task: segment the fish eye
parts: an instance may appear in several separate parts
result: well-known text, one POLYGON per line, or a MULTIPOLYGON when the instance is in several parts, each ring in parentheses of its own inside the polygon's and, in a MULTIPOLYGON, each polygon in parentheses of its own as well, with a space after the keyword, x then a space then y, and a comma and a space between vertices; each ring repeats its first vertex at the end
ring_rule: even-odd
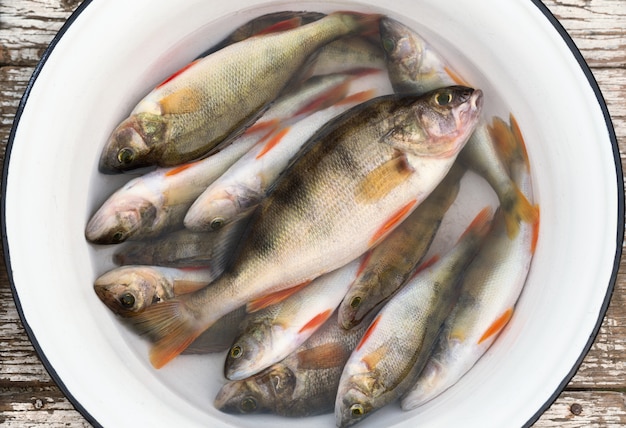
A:
POLYGON ((120 163, 124 165, 130 164, 134 160, 135 156, 134 150, 130 148, 126 147, 122 148, 118 152, 117 158, 120 163))
POLYGON ((435 96, 435 100, 436 102, 439 106, 443 106, 447 105, 452 101, 453 97, 451 93, 447 92, 440 92, 435 96))
POLYGON ((243 354, 243 350, 241 346, 239 345, 235 345, 231 348, 230 352, 230 356, 235 359, 236 359, 240 358, 243 354))
POLYGON ((221 228, 224 224, 225 220, 223 219, 225 218, 217 217, 211 221, 210 226, 212 230, 217 230, 221 228))
POLYGON ((135 303, 135 298, 132 294, 128 293, 124 293, 124 294, 120 296, 119 301, 122 306, 127 309, 129 309, 133 307, 135 303))
POLYGON ((395 47, 395 41, 391 38, 385 38, 382 40, 382 44, 385 51, 390 53, 394 51, 395 47))
POLYGON ((244 398, 241 402, 241 410, 246 413, 254 412, 257 408, 257 404, 256 400, 252 397, 249 396, 244 398))
POLYGON ((360 404, 353 404, 350 408, 350 413, 353 418, 357 418, 363 416, 365 412, 364 407, 360 404))
POLYGON ((112 238, 113 242, 118 243, 122 242, 124 239, 124 233, 121 231, 116 231, 112 236, 112 238))
POLYGON ((350 301, 350 304, 351 308, 355 309, 359 307, 361 303, 362 300, 361 297, 357 296, 350 301))

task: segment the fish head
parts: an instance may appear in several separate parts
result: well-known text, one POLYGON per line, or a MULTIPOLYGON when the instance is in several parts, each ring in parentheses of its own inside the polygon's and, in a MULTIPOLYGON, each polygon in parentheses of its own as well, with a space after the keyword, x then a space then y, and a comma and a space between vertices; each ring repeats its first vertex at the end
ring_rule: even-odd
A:
POLYGON ((267 367, 266 360, 271 357, 272 350, 271 331, 271 326, 262 322, 260 323, 254 323, 245 327, 243 333, 236 339, 228 352, 225 362, 224 371, 225 377, 231 380, 240 380, 259 372, 263 367, 267 367))
POLYGON ((432 91, 418 98, 408 107, 408 111, 404 114, 398 114, 393 125, 388 133, 383 136, 382 141, 396 148, 401 151, 418 157, 437 158, 448 158, 456 156, 465 144, 478 124, 483 103, 483 94, 481 90, 462 86, 449 86, 432 91))
POLYGON ((94 283, 94 290, 102 302, 115 313, 125 318, 130 314, 138 312, 168 296, 164 295, 163 287, 161 285, 161 279, 158 273, 149 267, 137 266, 126 266, 114 269, 98 277, 94 283))
POLYGON ((103 173, 112 174, 147 166, 153 165, 157 154, 157 148, 161 146, 165 138, 167 127, 163 116, 157 114, 142 112, 130 116, 118 125, 109 138, 102 152, 99 162, 99 170, 103 173))
POLYGON ((426 47, 425 42, 417 34, 407 27, 399 22, 393 19, 386 17, 380 20, 380 27, 381 43, 386 55, 390 79, 395 92, 402 93, 423 92, 422 79, 433 71, 423 66, 424 60, 424 54, 426 47))
POLYGON ((194 205, 187 213, 184 220, 185 227, 191 230, 200 232, 205 231, 216 231, 221 229, 227 224, 229 224, 239 211, 235 202, 231 197, 224 197, 217 199, 211 198, 206 200, 201 204, 194 205))
POLYGON ((279 413, 281 408, 289 405, 295 389, 296 378, 293 372, 287 367, 281 364, 275 364, 262 372, 246 379, 233 381, 226 383, 217 394, 214 404, 216 408, 225 413, 238 414, 264 413, 268 412, 279 413))
POLYGON ((339 321, 345 329, 350 329, 361 323, 363 319, 374 312, 378 307, 380 303, 386 301, 396 288, 397 283, 401 280, 396 273, 392 271, 366 270, 354 281, 345 297, 345 301, 340 308, 339 315, 339 321))
POLYGON ((88 223, 85 230, 85 237, 90 242, 104 245, 121 243, 134 236, 143 228, 153 225, 157 219, 158 210, 154 203, 149 200, 138 195, 129 195, 128 197, 112 198, 106 201, 100 208, 91 218, 88 223))
POLYGON ((381 19, 380 26, 381 41, 386 54, 390 80, 396 93, 424 93, 440 87, 456 84, 463 84, 460 79, 446 62, 430 44, 417 33, 403 24, 388 17, 381 19))
POLYGON ((335 409, 336 427, 347 427, 356 424, 371 414, 376 409, 370 397, 359 388, 354 388, 354 387, 344 391, 338 391, 336 401, 335 409))
POLYGON ((187 213, 184 220, 185 227, 194 231, 216 231, 240 219, 249 213, 252 209, 256 207, 263 197, 264 193, 253 189, 243 185, 238 185, 220 189, 213 189, 210 193, 206 193, 194 203, 187 213))

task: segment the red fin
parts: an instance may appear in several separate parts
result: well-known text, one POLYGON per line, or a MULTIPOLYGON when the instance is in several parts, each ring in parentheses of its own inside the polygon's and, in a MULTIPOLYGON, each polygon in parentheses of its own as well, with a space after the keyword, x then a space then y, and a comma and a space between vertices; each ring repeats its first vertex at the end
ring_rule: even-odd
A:
POLYGON ((398 224, 402 222, 411 211, 416 204, 418 200, 412 200, 393 214, 370 239, 369 244, 371 246, 388 233, 392 231, 398 224))
POLYGON ((353 94, 348 96, 336 103, 336 105, 344 105, 356 103, 361 103, 369 100, 373 98, 376 94, 376 89, 370 89, 353 94))
POLYGON ((369 338, 375 329, 379 321, 380 321, 381 315, 378 315, 373 321, 368 328, 364 334, 362 338, 356 348, 356 351, 360 350, 361 348, 364 344, 369 338))
POLYGON ((540 224, 540 213, 539 206, 535 204, 535 208, 537 213, 537 218, 533 225, 533 232, 531 244, 531 254, 533 254, 534 255, 536 248, 539 236, 540 224))
POLYGON ((445 65, 444 70, 449 77, 458 85, 463 86, 471 86, 459 75, 449 67, 445 65))
POLYGON ((319 314, 314 317, 305 325, 299 330, 299 334, 303 332, 310 329, 316 329, 322 325, 330 316, 332 314, 332 310, 329 309, 319 314))
POLYGON ((155 342, 150 352, 150 361, 155 368, 161 368, 185 350, 206 328, 196 325, 194 317, 187 313, 185 304, 181 300, 176 299, 149 306, 143 311, 131 314, 128 319, 141 335, 145 335, 155 342))
POLYGON ((285 127, 273 135, 267 142, 263 148, 257 155, 255 159, 259 159, 267 153, 279 143, 286 134, 290 131, 291 127, 285 127))
POLYGON ((186 65, 171 75, 155 87, 157 89, 163 86, 185 71, 192 67, 194 64, 200 60, 198 59, 186 65))
POLYGON ((479 235, 484 235, 488 232, 491 218, 492 218, 492 211, 491 207, 485 207, 479 212, 473 220, 460 237, 459 241, 465 237, 470 233, 473 233, 479 235))
POLYGON ((195 166, 198 163, 202 161, 198 159, 198 161, 186 163, 171 169, 164 174, 167 177, 173 176, 181 172, 186 170, 191 167, 195 166))
POLYGON ((513 308, 509 308, 497 319, 490 326, 481 337, 478 342, 479 344, 501 331, 511 318, 513 313, 513 308))
POLYGON ((309 284, 312 281, 307 281, 300 284, 290 288, 272 293, 259 298, 252 301, 247 304, 247 312, 254 312, 265 308, 273 304, 281 302, 309 284))
POLYGON ((329 90, 321 94, 294 114, 296 116, 303 114, 310 114, 327 108, 341 101, 346 96, 351 82, 348 80, 338 85, 333 87, 329 90))
POLYGON ((432 266, 440 260, 440 256, 436 254, 426 261, 418 266, 418 268, 416 269, 411 277, 411 279, 415 278, 418 274, 432 266))
POLYGON ((295 17, 278 22, 258 32, 253 36, 258 36, 281 32, 297 28, 302 25, 302 19, 299 17, 295 17))

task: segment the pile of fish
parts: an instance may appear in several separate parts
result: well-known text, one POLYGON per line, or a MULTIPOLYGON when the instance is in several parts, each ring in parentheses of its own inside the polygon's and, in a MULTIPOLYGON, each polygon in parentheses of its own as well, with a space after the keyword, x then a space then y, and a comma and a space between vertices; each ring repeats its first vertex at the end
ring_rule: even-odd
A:
POLYGON ((511 317, 527 276, 537 239, 540 212, 533 201, 529 161, 516 119, 482 118, 483 92, 470 88, 436 51, 411 29, 388 17, 352 12, 281 12, 257 17, 149 92, 113 132, 102 153, 99 166, 101 173, 135 172, 135 176, 108 198, 89 220, 84 236, 95 245, 119 244, 113 260, 120 266, 95 279, 94 289, 102 301, 135 331, 153 342, 149 360, 159 369, 181 353, 226 352, 225 382, 214 403, 221 411, 233 413, 271 412, 286 416, 307 416, 335 411, 338 426, 350 426, 397 399, 405 410, 416 408, 449 388, 484 354, 511 317), (434 257, 426 257, 450 206, 454 203, 467 169, 481 175, 498 196, 499 208, 480 210, 455 244, 434 257))

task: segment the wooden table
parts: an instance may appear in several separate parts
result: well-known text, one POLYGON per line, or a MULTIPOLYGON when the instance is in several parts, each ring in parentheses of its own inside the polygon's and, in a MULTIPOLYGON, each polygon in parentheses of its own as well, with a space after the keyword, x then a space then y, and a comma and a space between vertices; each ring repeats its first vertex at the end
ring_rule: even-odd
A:
MULTIPOLYGON (((612 300, 600 332, 578 372, 555 402, 536 423, 535 427, 591 427, 626 426, 626 263, 622 262, 612 300)), ((23 328, 13 301, 5 267, 3 263, 0 272, 0 427, 75 427, 90 426, 57 387, 40 362, 23 328)), ((569 32, 591 68, 605 96, 614 124, 623 157, 626 150, 626 0, 543 0, 546 5, 569 32)), ((4 160, 4 154, 14 114, 31 73, 51 39, 69 16, 82 3, 78 0, 0 0, 0 160, 4 160)))

